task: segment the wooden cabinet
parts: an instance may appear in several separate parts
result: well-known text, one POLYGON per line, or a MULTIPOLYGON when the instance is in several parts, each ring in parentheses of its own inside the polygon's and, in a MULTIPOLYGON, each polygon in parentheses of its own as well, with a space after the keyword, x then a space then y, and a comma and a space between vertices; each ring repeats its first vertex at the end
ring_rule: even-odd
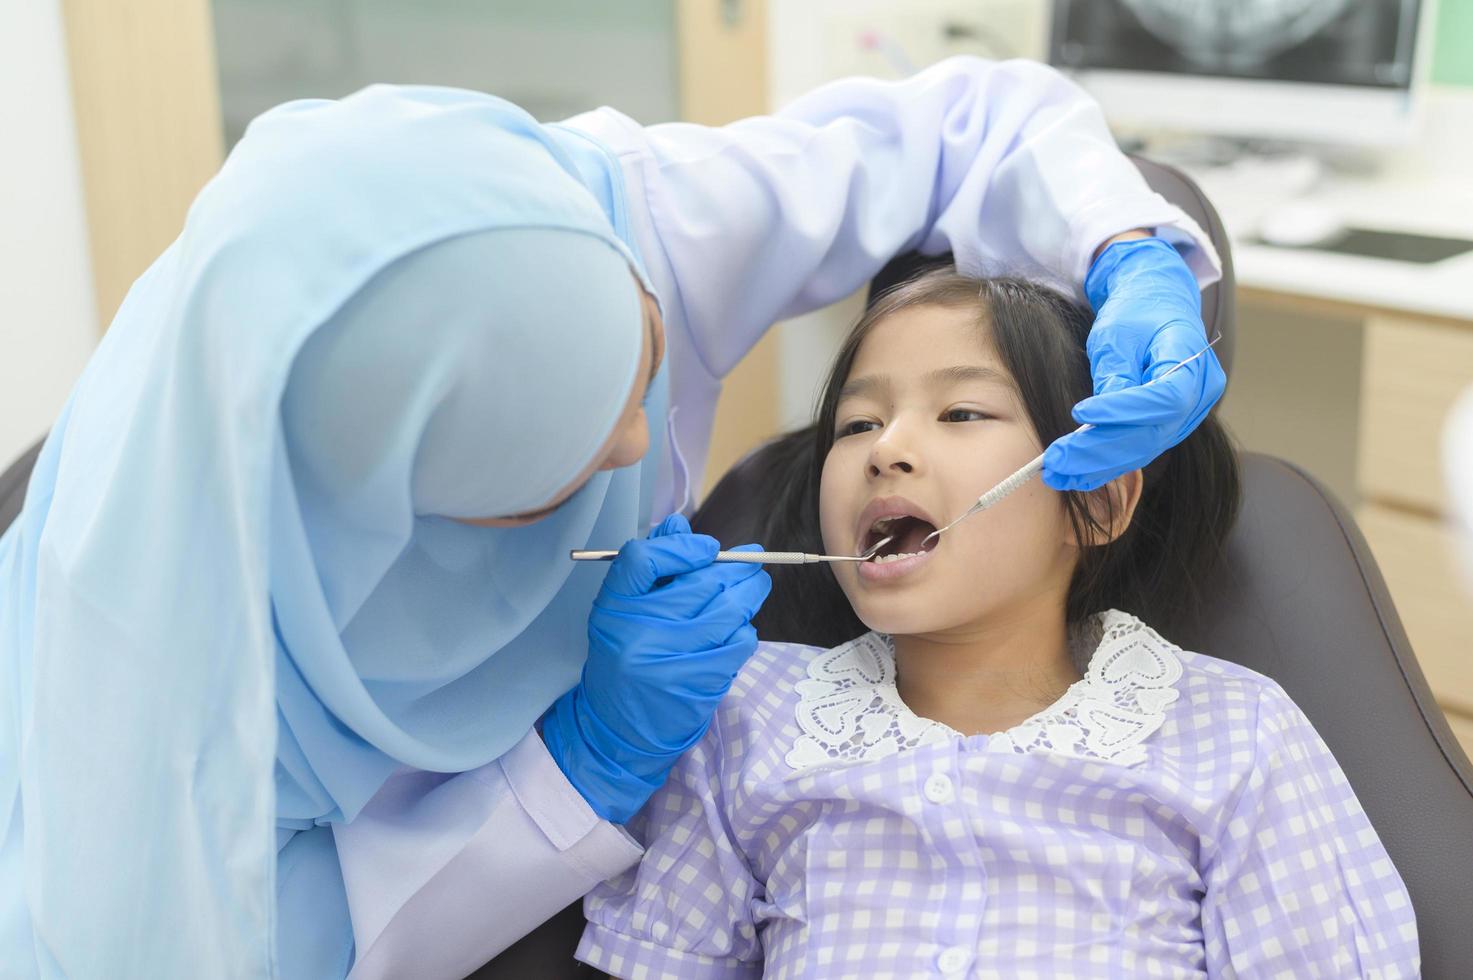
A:
POLYGON ((208 0, 63 0, 73 102, 87 213, 98 321, 105 330, 132 283, 178 234, 190 202, 222 162, 223 144, 210 12, 208 0))
POLYGON ((1444 707, 1467 715, 1473 723, 1473 658, 1470 654, 1470 639, 1473 635, 1473 604, 1454 554, 1451 534, 1436 519, 1372 503, 1361 508, 1356 518, 1376 557, 1428 682, 1444 707))
POLYGON ((1441 440, 1447 414, 1460 394, 1473 384, 1473 325, 1379 316, 1367 320, 1362 380, 1357 481, 1363 501, 1356 517, 1376 557, 1427 679, 1467 752, 1473 756, 1473 588, 1454 550, 1458 545, 1445 520, 1447 504, 1441 440))
POLYGON ((1451 728, 1463 747, 1465 752, 1473 758, 1473 719, 1449 712, 1448 717, 1451 728))
MULTIPOLYGON (((683 119, 707 125, 721 125, 767 111, 768 48, 766 0, 723 2, 712 0, 679 0, 676 7, 681 113, 683 119)), ((692 489, 698 503, 728 469, 747 452, 778 432, 778 382, 779 336, 770 330, 723 381, 702 485, 692 489)))
POLYGON ((1433 513, 1441 513, 1446 505, 1441 442, 1444 421, 1458 396, 1473 383, 1473 324, 1463 326, 1380 316, 1367 322, 1364 355, 1358 481, 1363 496, 1433 513))

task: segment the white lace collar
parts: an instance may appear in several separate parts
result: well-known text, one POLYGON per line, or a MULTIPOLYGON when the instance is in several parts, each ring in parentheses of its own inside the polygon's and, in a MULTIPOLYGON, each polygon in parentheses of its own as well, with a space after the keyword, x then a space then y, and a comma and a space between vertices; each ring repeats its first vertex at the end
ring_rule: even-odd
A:
MULTIPOLYGON (((1097 617, 1103 634, 1083 678, 1072 685, 1058 701, 1016 726, 988 737, 986 749, 998 752, 1048 752, 1130 766, 1145 760, 1143 742, 1163 724, 1166 707, 1179 697, 1174 685, 1183 672, 1177 649, 1131 615, 1112 610, 1097 617)), ((808 664, 808 677, 795 685, 799 700, 796 711, 801 734, 785 759, 796 770, 873 761, 928 743, 964 737, 944 724, 915 715, 897 694, 893 643, 889 636, 872 632, 820 654, 808 664)))

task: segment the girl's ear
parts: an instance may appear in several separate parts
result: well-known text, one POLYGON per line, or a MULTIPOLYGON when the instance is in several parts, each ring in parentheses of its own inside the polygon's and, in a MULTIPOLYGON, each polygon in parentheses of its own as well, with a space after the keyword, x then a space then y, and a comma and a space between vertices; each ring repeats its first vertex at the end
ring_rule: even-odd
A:
POLYGON ((1094 525, 1086 531, 1088 539, 1081 544, 1085 547, 1096 547, 1114 542, 1128 529, 1141 497, 1144 476, 1139 468, 1126 473, 1107 484, 1084 495, 1094 525))

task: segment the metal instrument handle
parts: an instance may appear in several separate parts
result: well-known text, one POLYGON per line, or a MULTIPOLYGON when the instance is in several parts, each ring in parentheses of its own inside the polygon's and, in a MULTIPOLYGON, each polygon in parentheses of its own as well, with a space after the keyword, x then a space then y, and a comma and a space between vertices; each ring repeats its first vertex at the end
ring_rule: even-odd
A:
MULTIPOLYGON (((828 562, 860 562, 869 560, 865 557, 826 555, 796 552, 755 551, 720 551, 715 558, 716 562, 757 564, 798 565, 828 562)), ((569 557, 575 561, 611 561, 618 555, 618 551, 598 550, 572 550, 569 557)))
MULTIPOLYGON (((758 564, 777 564, 786 565, 805 564, 828 560, 830 556, 822 556, 796 552, 744 551, 719 551, 715 559, 716 562, 758 564)), ((611 561, 618 555, 618 551, 594 550, 573 550, 570 554, 570 558, 575 561, 611 561)))

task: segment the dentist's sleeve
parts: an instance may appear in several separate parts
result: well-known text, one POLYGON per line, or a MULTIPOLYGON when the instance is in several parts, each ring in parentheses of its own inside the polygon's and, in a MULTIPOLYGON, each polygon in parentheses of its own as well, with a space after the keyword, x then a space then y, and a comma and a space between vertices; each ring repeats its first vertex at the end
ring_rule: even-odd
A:
POLYGON ((351 913, 355 943, 355 961, 349 980, 413 976, 422 980, 459 980, 601 882, 637 863, 643 851, 621 828, 600 819, 565 778, 535 732, 531 732, 502 758, 478 770, 453 776, 408 770, 392 777, 353 822, 333 828, 351 913))
POLYGON ((952 250, 961 271, 972 274, 1008 273, 1048 279, 1078 294, 1096 250, 1114 235, 1137 228, 1151 228, 1178 248, 1204 286, 1218 278, 1220 265, 1209 240, 1190 218, 1152 191, 1112 140, 1097 104, 1063 75, 1039 63, 952 58, 899 83, 853 78, 822 87, 771 116, 751 118, 718 129, 679 123, 642 127, 609 108, 583 114, 564 124, 596 139, 617 156, 624 174, 633 225, 650 275, 664 294, 668 316, 682 320, 705 370, 723 377, 772 323, 819 307, 854 292, 894 256, 916 248, 931 254, 952 250))

